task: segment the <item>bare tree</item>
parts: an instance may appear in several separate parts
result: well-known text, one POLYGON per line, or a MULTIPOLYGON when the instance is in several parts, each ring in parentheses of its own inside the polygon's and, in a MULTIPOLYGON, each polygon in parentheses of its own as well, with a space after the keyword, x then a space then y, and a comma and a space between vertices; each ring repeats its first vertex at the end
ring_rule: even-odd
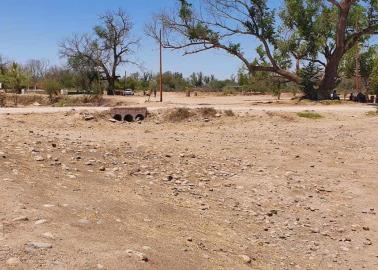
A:
POLYGON ((25 67, 26 71, 30 74, 31 79, 35 89, 36 89, 37 85, 37 83, 41 81, 44 77, 48 69, 49 65, 49 64, 48 60, 41 59, 43 60, 36 59, 32 59, 28 61, 25 67))
POLYGON ((369 0, 310 0, 306 1, 288 0, 282 0, 281 11, 280 15, 270 6, 267 0, 203 0, 195 5, 186 0, 178 0, 178 8, 169 12, 161 12, 148 27, 148 34, 159 40, 159 29, 164 28, 163 47, 179 50, 184 50, 185 55, 192 54, 214 49, 222 50, 241 60, 249 70, 251 74, 256 71, 263 71, 275 73, 293 82, 300 84, 302 80, 299 70, 301 64, 315 64, 322 68, 323 77, 316 82, 312 98, 327 99, 339 81, 338 72, 339 64, 345 53, 353 47, 362 39, 377 33, 378 29, 377 2, 369 0), (259 57, 251 58, 251 48, 246 45, 258 44, 257 53, 259 57), (294 46, 288 46, 288 40, 296 37, 294 41, 294 46), (296 70, 291 68, 295 62, 296 70), (242 42, 239 40, 249 40, 249 42, 242 42))
POLYGON ((117 78, 117 68, 127 63, 137 64, 127 57, 134 53, 134 50, 140 41, 131 36, 131 31, 133 26, 129 18, 123 10, 119 9, 118 11, 112 12, 108 12, 103 15, 99 16, 101 24, 94 27, 93 34, 74 35, 72 38, 67 39, 60 44, 60 53, 61 57, 67 58, 69 64, 72 63, 91 66, 95 67, 108 82, 107 94, 114 95, 115 85, 117 78))

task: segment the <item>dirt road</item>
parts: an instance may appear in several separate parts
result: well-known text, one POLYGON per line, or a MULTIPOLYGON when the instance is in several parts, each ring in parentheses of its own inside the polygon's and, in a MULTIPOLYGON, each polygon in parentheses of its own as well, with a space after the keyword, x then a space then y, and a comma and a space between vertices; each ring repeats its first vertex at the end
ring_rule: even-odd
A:
POLYGON ((324 113, 321 120, 302 119, 291 113, 259 113, 241 117, 199 118, 173 124, 156 115, 142 123, 118 124, 102 119, 84 121, 79 113, 38 115, 0 115, 0 269, 223 269, 378 269, 378 225, 376 212, 378 208, 377 187, 378 118, 350 111, 346 113, 324 113))
MULTIPOLYGON (((290 101, 291 96, 283 94, 282 101, 277 101, 276 97, 267 95, 249 96, 210 96, 206 95, 194 97, 185 97, 183 93, 164 93, 164 103, 159 103, 157 99, 152 98, 150 102, 146 102, 146 97, 137 96, 133 97, 104 97, 115 104, 124 102, 136 106, 146 106, 152 112, 164 109, 183 107, 191 108, 212 107, 218 110, 232 110, 239 113, 253 112, 264 112, 268 111, 275 112, 298 112, 306 110, 311 110, 319 112, 330 112, 363 113, 374 110, 375 107, 363 104, 355 104, 351 103, 346 104, 330 105, 315 104, 297 105, 290 101)), ((0 108, 0 114, 14 114, 37 113, 49 113, 68 112, 74 110, 81 112, 85 110, 93 112, 98 112, 110 109, 106 107, 31 107, 17 108, 0 108)))

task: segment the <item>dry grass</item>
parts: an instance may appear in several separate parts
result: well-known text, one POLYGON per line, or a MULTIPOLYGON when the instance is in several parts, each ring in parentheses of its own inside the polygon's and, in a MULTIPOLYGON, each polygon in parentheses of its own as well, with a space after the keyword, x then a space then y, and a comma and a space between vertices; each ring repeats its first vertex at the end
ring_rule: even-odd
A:
POLYGON ((217 110, 213 108, 209 107, 205 107, 203 108, 199 108, 198 111, 199 112, 201 116, 206 117, 215 117, 217 113, 217 110))
POLYGON ((66 96, 62 97, 59 97, 57 101, 54 105, 58 107, 83 106, 100 106, 104 105, 104 98, 101 96, 66 96))
POLYGON ((226 110, 223 112, 225 116, 232 117, 236 116, 235 115, 235 113, 231 110, 226 110))
POLYGON ((271 117, 278 117, 282 119, 283 120, 290 122, 295 121, 296 119, 291 113, 275 112, 266 112, 267 115, 271 117))
MULTIPOLYGON (((215 109, 210 107, 205 107, 203 108, 194 109, 182 108, 178 108, 171 110, 168 111, 165 116, 165 120, 172 122, 178 122, 188 120, 188 119, 203 120, 203 118, 213 118, 217 117, 219 112, 215 109)), ((227 116, 235 116, 235 115, 231 110, 223 112, 227 116)))
POLYGON ((337 105, 345 103, 344 101, 340 100, 323 100, 318 103, 320 103, 324 105, 337 105))
POLYGON ((46 95, 34 94, 18 95, 20 94, 5 94, 4 93, 3 98, 2 106, 7 107, 16 107, 20 105, 23 106, 29 106, 35 104, 33 103, 37 103, 40 105, 50 105, 50 101, 46 95))
POLYGON ((175 122, 180 122, 186 120, 195 115, 190 109, 186 108, 177 108, 173 110, 168 112, 167 116, 166 114, 166 118, 168 121, 175 122))
POLYGON ((376 111, 371 111, 366 114, 368 116, 377 117, 378 115, 378 109, 377 107, 376 111))
POLYGON ((323 116, 318 113, 310 111, 303 111, 305 112, 301 112, 297 113, 298 116, 302 118, 312 119, 314 120, 323 118, 323 116))
POLYGON ((37 104, 43 106, 47 106, 51 105, 59 107, 72 106, 102 106, 104 103, 104 98, 101 96, 56 96, 50 99, 47 95, 35 94, 27 94, 23 95, 17 94, 2 94, 0 97, 0 106, 3 107, 32 106, 30 105, 37 104))

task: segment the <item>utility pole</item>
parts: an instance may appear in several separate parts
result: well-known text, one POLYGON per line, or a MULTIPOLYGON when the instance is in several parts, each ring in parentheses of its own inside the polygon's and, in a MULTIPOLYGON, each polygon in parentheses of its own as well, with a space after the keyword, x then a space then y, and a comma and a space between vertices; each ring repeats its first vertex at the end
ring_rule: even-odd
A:
POLYGON ((127 87, 127 72, 125 69, 124 81, 125 80, 124 85, 125 91, 127 87))
POLYGON ((162 37, 162 31, 160 28, 160 102, 163 102, 163 54, 162 37))

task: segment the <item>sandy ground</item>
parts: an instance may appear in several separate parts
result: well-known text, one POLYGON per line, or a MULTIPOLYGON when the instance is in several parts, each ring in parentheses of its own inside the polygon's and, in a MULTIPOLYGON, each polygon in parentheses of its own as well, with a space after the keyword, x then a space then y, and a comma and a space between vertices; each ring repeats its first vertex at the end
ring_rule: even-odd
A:
POLYGON ((172 123, 156 115, 141 123, 113 123, 104 118, 87 121, 78 113, 0 115, 0 269, 246 269, 378 269, 378 223, 376 213, 378 206, 377 187, 378 117, 370 117, 359 110, 323 112, 324 118, 317 120, 299 118, 295 113, 252 111, 248 115, 205 119, 200 117, 179 123, 172 123))

